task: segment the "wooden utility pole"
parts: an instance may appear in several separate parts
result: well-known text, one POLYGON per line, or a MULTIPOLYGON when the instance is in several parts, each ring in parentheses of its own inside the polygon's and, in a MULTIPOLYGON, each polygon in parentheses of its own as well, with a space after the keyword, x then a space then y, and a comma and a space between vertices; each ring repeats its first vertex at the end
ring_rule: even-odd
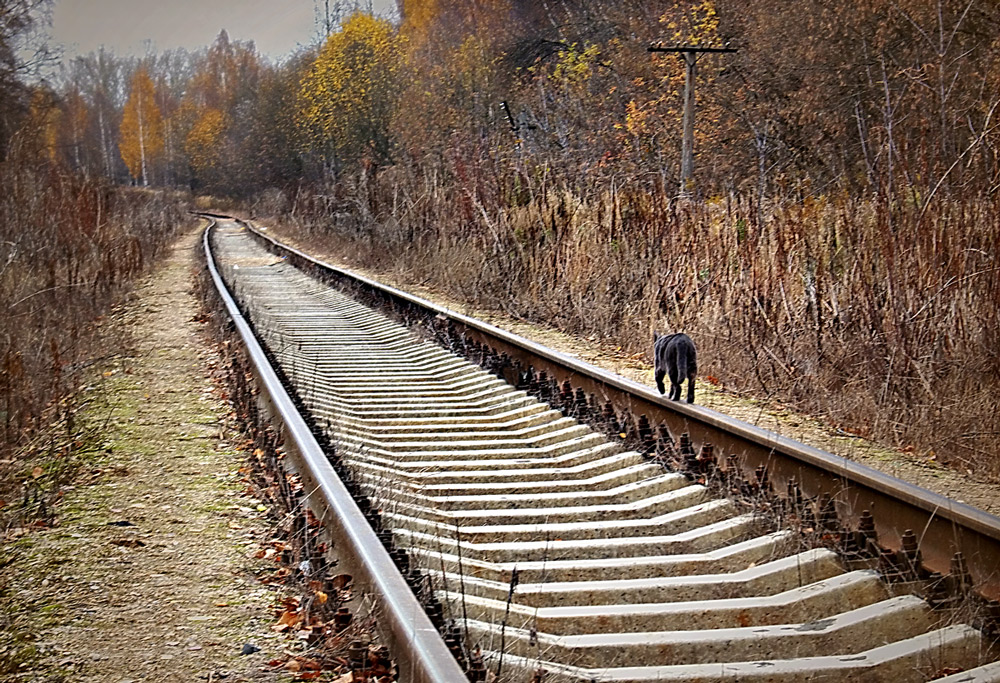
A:
POLYGON ((667 46, 660 44, 655 44, 648 47, 648 52, 671 53, 680 54, 686 65, 684 98, 681 173, 681 194, 687 194, 692 183, 694 166, 693 154, 694 144, 695 90, 696 62, 700 53, 735 53, 737 49, 727 47, 717 48, 701 47, 689 45, 667 46))

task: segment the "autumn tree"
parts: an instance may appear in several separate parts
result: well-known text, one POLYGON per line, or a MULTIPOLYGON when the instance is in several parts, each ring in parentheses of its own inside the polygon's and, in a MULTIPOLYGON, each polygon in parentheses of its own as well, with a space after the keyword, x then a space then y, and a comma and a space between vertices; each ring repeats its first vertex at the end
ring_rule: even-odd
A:
POLYGON ((252 144, 253 124, 258 101, 261 72, 265 68, 252 42, 231 41, 223 29, 208 49, 197 55, 190 64, 191 70, 183 87, 184 94, 175 113, 173 124, 189 162, 191 187, 227 194, 240 194, 253 184, 254 162, 248 157, 247 147, 252 144))
POLYGON ((149 166, 162 155, 164 147, 163 124, 161 112, 157 105, 155 87, 145 67, 140 67, 132 78, 122 120, 119 147, 122 158, 125 162, 133 178, 140 180, 144 186, 149 184, 149 166))
POLYGON ((185 151, 192 167, 196 174, 203 178, 209 177, 218 171, 222 154, 223 137, 227 127, 226 116, 221 110, 214 108, 208 108, 203 110, 189 130, 185 142, 185 151))
POLYGON ((311 60, 303 56, 278 67, 263 70, 252 113, 251 133, 245 137, 242 152, 254 169, 246 186, 249 191, 273 187, 295 186, 304 172, 299 150, 301 146, 296 121, 296 105, 300 81, 311 60))
POLYGON ((238 102, 251 100, 258 84, 261 67, 260 59, 253 42, 231 41, 227 32, 223 30, 204 54, 193 65, 193 71, 186 85, 186 96, 192 100, 200 107, 206 107, 224 110, 230 109, 238 102))
POLYGON ((16 146, 22 159, 30 158, 36 161, 58 162, 58 132, 61 115, 56 95, 53 91, 43 85, 38 85, 30 88, 29 102, 26 113, 19 119, 20 127, 14 136, 16 146))
POLYGON ((301 81, 298 100, 298 121, 310 151, 320 156, 333 169, 367 158, 378 164, 389 162, 391 156, 392 138, 390 127, 396 106, 401 62, 401 40, 395 28, 388 22, 357 11, 344 24, 340 31, 330 35, 317 58, 301 81))
POLYGON ((49 4, 49 0, 0 0, 0 157, 13 133, 19 127, 23 116, 27 113, 32 95, 31 89, 27 84, 31 77, 37 74, 38 68, 47 61, 48 52, 44 45, 33 44, 32 38, 41 10, 49 4))
POLYGON ((183 124, 186 120, 180 113, 181 105, 192 77, 197 56, 183 49, 173 49, 157 55, 150 60, 150 74, 155 83, 157 105, 160 110, 163 122, 164 151, 161 166, 163 170, 162 180, 166 184, 178 185, 187 184, 189 177, 189 165, 184 149, 186 130, 183 124))
POLYGON ((128 173, 120 155, 114 152, 118 147, 119 123, 127 94, 128 72, 131 67, 131 60, 120 57, 102 47, 96 52, 77 57, 64 66, 61 76, 63 92, 69 97, 74 93, 79 93, 89 112, 86 131, 80 145, 82 162, 90 169, 112 179, 125 179, 128 173))

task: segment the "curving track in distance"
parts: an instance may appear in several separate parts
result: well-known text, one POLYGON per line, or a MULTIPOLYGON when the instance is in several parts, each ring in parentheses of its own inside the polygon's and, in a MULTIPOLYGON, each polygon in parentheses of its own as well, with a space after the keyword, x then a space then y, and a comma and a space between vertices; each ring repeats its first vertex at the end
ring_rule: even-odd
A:
POLYGON ((298 461, 322 496, 343 498, 350 489, 361 506, 324 499, 318 505, 336 510, 345 537, 359 549, 374 591, 387 590, 397 654, 411 680, 459 681, 414 603, 394 596, 405 578, 461 667, 480 680, 487 669, 510 681, 1000 681, 1000 667, 992 659, 1000 520, 697 406, 671 404, 643 387, 389 288, 313 262, 234 221, 221 221, 211 233, 211 259, 328 451, 298 461), (347 529, 365 518, 375 526, 364 538, 347 529), (336 470, 347 486, 323 483, 336 470), (387 556, 403 571, 400 577, 387 566, 387 556))

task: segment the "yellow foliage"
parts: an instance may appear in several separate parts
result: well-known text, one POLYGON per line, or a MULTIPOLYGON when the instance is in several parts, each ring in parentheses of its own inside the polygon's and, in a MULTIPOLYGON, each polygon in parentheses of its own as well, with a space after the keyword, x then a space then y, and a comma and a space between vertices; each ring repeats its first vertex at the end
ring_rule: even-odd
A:
POLYGON ((160 110, 156 103, 154 85, 145 67, 140 67, 133 76, 130 85, 130 92, 125 107, 120 130, 119 148, 121 155, 133 178, 142 180, 145 185, 148 181, 148 171, 150 164, 162 155, 164 148, 163 122, 160 110))
POLYGON ((582 50, 574 43, 570 48, 562 51, 553 73, 553 77, 557 82, 561 83, 570 90, 574 90, 584 87, 592 74, 592 66, 600 54, 600 48, 596 45, 591 45, 582 50))
POLYGON ((218 164, 220 157, 220 147, 227 125, 226 116, 220 109, 208 108, 196 119, 189 131, 185 140, 185 150, 192 166, 196 171, 201 172, 215 168, 218 164))
POLYGON ((713 0, 703 0, 687 6, 678 17, 676 8, 670 13, 665 14, 659 19, 671 36, 670 41, 681 44, 705 46, 718 45, 718 35, 719 21, 713 0))
POLYGON ((297 123, 311 147, 330 161, 353 162, 371 153, 380 161, 389 155, 389 128, 395 108, 401 67, 403 41, 390 23, 357 11, 343 25, 340 31, 330 35, 316 60, 300 82, 297 123))
POLYGON ((55 161, 57 152, 58 129, 60 121, 60 112, 55 103, 52 93, 46 89, 38 88, 32 92, 27 123, 24 129, 30 136, 35 136, 40 144, 45 156, 51 161, 55 161))

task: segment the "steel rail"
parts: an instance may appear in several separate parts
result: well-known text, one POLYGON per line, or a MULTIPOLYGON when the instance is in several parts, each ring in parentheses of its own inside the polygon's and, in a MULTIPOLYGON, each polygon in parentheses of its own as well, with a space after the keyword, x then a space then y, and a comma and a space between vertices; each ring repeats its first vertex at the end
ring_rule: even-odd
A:
POLYGON ((416 683, 457 683, 466 677, 347 489, 338 476, 267 359, 263 349, 218 272, 211 250, 211 232, 217 223, 212 216, 203 236, 206 263, 217 291, 245 346, 263 398, 273 420, 279 422, 285 448, 304 481, 310 505, 333 537, 341 562, 354 576, 356 585, 372 593, 379 608, 379 622, 400 668, 401 680, 416 683))
POLYGON ((872 512, 880 546, 900 552, 903 532, 911 529, 919 538, 920 561, 927 570, 945 575, 952 571, 956 554, 961 552, 976 592, 987 600, 1000 600, 1000 518, 852 461, 730 417, 709 408, 669 400, 645 386, 496 327, 337 266, 322 261, 281 242, 246 221, 239 221, 248 231, 275 253, 287 257, 290 263, 327 280, 336 281, 382 299, 398 312, 420 312, 425 319, 449 324, 465 338, 486 345, 525 367, 545 372, 559 383, 566 382, 634 416, 644 415, 654 424, 665 424, 674 435, 688 431, 696 448, 708 442, 727 456, 734 456, 743 477, 752 481, 758 468, 764 467, 775 491, 785 491, 789 482, 797 482, 805 496, 816 498, 827 494, 836 504, 838 521, 843 529, 857 527, 863 511, 872 512))

